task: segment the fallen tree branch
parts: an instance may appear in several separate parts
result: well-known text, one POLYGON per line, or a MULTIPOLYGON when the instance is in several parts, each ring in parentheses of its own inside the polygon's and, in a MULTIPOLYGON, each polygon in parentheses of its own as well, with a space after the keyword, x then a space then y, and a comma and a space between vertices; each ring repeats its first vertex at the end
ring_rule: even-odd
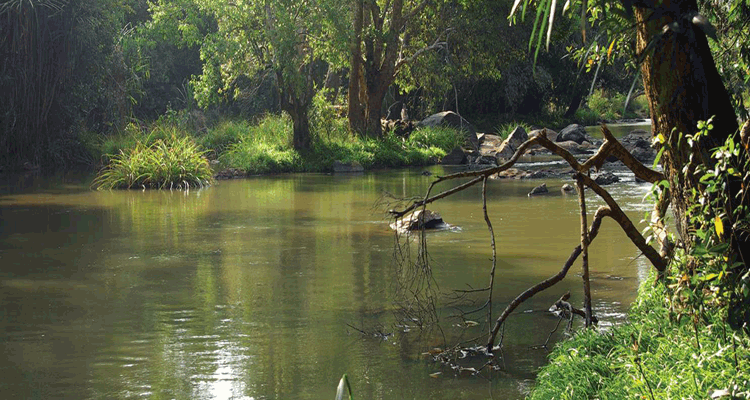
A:
MULTIPOLYGON (((529 288, 514 299, 508 305, 497 320, 490 334, 486 348, 488 353, 491 353, 494 346, 495 339, 502 325, 507 318, 518 306, 538 293, 554 285, 564 279, 570 269, 582 251, 580 243, 573 251, 561 270, 555 275, 544 280, 529 288)), ((589 230, 589 241, 592 242, 598 234, 603 218, 610 215, 611 211, 608 207, 602 206, 595 213, 593 221, 589 230)))

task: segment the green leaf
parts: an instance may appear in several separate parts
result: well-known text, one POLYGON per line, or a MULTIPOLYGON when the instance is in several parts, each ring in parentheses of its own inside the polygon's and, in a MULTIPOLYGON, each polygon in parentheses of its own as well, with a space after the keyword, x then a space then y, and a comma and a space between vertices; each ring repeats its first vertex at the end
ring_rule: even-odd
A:
POLYGON ((351 400, 353 399, 351 387, 348 378, 346 374, 344 374, 341 379, 338 385, 335 400, 344 400, 346 399, 351 400))

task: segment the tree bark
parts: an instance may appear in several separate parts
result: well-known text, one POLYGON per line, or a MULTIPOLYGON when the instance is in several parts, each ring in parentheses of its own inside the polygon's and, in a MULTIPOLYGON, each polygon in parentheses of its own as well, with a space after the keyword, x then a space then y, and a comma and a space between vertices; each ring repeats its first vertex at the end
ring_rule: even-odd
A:
POLYGON ((652 130, 655 137, 663 135, 668 145, 663 154, 662 161, 665 175, 670 184, 671 202, 678 232, 686 246, 691 247, 689 213, 693 189, 700 190, 700 186, 693 175, 690 160, 692 154, 695 163, 711 164, 710 150, 723 143, 726 138, 737 131, 738 126, 729 95, 723 84, 711 54, 706 36, 700 28, 692 23, 693 16, 697 14, 697 5, 695 0, 640 1, 634 9, 637 29, 637 52, 642 59, 641 70, 652 117, 652 130), (698 149, 691 150, 685 141, 685 135, 696 133, 698 120, 707 120, 714 115, 714 128, 698 149), (688 173, 682 173, 687 165, 688 173))
POLYGON ((362 95, 361 91, 362 73, 363 68, 362 57, 362 41, 363 21, 364 17, 363 12, 363 0, 354 0, 354 4, 352 16, 352 22, 354 34, 350 43, 350 66, 348 92, 348 105, 347 114, 350 130, 355 133, 360 133, 365 131, 366 124, 364 107, 360 99, 362 95))

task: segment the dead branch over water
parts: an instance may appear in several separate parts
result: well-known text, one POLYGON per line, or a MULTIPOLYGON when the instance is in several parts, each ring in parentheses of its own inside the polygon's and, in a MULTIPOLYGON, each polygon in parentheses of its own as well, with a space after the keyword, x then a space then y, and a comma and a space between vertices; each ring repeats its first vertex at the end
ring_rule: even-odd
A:
MULTIPOLYGON (((575 172, 574 177, 577 183, 581 221, 581 242, 573 251, 558 273, 525 290, 513 299, 502 312, 489 332, 485 350, 490 355, 493 350, 502 349, 502 338, 500 344, 496 346, 496 338, 508 316, 521 304, 543 290, 547 289, 564 279, 570 269, 579 256, 583 255, 583 274, 584 308, 583 312, 587 327, 597 318, 592 315, 589 277, 588 248, 596 237, 604 217, 608 217, 616 221, 631 241, 646 257, 661 275, 666 268, 668 252, 664 250, 667 244, 663 242, 664 237, 661 219, 666 209, 666 204, 661 202, 654 209, 652 224, 662 245, 662 252, 658 251, 649 245, 647 241, 608 192, 595 182, 589 175, 592 169, 598 170, 609 156, 615 156, 639 179, 652 183, 660 182, 665 178, 661 173, 645 166, 628 152, 624 147, 612 134, 603 123, 601 128, 604 138, 604 142, 597 152, 581 164, 572 154, 547 138, 545 130, 521 144, 510 160, 498 166, 475 171, 466 171, 438 177, 431 183, 424 197, 399 210, 388 210, 392 217, 399 218, 420 207, 424 209, 429 204, 464 190, 482 181, 482 204, 483 212, 490 236, 490 245, 492 249, 492 265, 488 287, 471 291, 488 291, 488 297, 483 306, 473 312, 488 308, 488 321, 492 320, 492 291, 494 283, 497 251, 493 228, 487 212, 486 183, 488 178, 514 166, 520 157, 531 147, 537 145, 541 146, 565 160, 575 172), (587 187, 608 205, 599 208, 595 213, 590 228, 587 224, 586 195, 587 187), (435 195, 431 195, 433 188, 439 183, 464 178, 472 179, 435 195)), ((420 257, 426 257, 426 241, 422 230, 420 244, 420 257)))

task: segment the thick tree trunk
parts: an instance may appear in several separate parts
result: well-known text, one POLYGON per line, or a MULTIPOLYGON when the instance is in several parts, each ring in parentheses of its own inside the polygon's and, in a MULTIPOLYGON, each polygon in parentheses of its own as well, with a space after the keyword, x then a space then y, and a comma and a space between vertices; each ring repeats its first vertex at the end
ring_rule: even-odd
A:
POLYGON ((692 173, 684 174, 682 169, 690 163, 691 150, 686 142, 685 135, 697 133, 697 122, 714 116, 714 129, 706 140, 702 141, 699 148, 691 152, 698 163, 711 164, 710 150, 723 143, 726 138, 736 132, 738 127, 730 99, 716 68, 704 32, 691 22, 697 11, 696 0, 646 0, 635 8, 637 30, 637 51, 643 59, 641 70, 652 117, 653 136, 663 135, 667 140, 668 146, 663 155, 662 162, 665 174, 670 183, 671 201, 678 231, 684 242, 691 247, 690 233, 691 229, 688 212, 691 205, 691 190, 701 188, 692 173), (643 3, 652 6, 646 8, 643 3))
POLYGON ((292 115, 293 123, 293 147, 297 150, 307 150, 311 148, 311 138, 308 113, 307 107, 301 107, 296 110, 294 115, 292 115))

